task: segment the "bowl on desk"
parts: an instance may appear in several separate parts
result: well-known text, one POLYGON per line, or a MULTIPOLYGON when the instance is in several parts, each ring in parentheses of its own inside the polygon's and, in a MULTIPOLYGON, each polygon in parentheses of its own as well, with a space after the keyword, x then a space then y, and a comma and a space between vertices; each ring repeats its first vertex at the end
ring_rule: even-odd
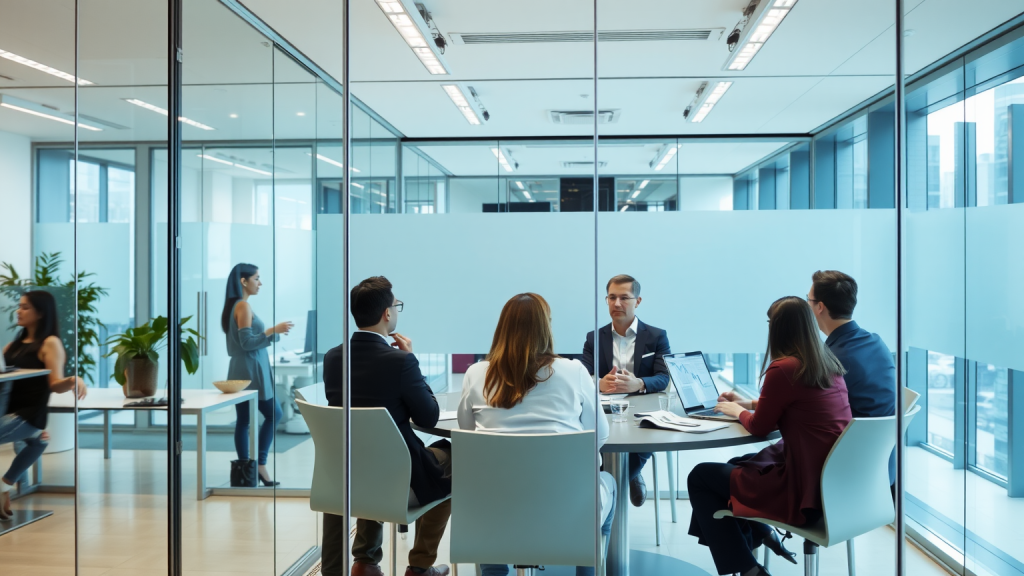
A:
POLYGON ((243 390, 250 384, 251 380, 227 380, 223 381, 217 381, 213 382, 213 385, 222 392, 228 394, 236 393, 243 390))

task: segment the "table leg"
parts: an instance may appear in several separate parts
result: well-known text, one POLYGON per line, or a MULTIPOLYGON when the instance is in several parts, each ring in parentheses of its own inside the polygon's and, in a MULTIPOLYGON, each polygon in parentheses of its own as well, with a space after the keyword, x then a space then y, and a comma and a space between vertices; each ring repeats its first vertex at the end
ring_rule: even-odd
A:
POLYGON ((249 401, 250 417, 249 437, 250 443, 250 458, 258 459, 258 444, 257 440, 258 420, 258 397, 255 397, 249 401))
POLYGON ((111 445, 112 439, 112 419, 110 410, 103 410, 104 426, 104 459, 110 459, 112 447, 111 445))
POLYGON ((197 500, 203 500, 207 497, 206 486, 206 446, 207 434, 205 412, 201 410, 197 416, 197 424, 196 428, 197 438, 196 450, 197 456, 197 500))
POLYGON ((628 524, 629 520, 629 509, 631 505, 629 498, 629 486, 628 453, 606 453, 604 460, 605 469, 616 479, 616 503, 607 556, 607 576, 628 576, 630 555, 628 524))
POLYGON ((677 523, 677 512, 676 503, 678 492, 676 474, 676 456, 675 452, 666 452, 669 483, 671 519, 672 523, 677 523))

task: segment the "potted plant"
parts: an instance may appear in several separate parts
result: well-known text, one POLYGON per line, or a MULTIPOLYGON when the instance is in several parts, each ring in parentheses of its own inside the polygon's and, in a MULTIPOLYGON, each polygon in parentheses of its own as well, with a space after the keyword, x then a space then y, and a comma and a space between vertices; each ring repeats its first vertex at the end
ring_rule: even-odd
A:
MULTIPOLYGON (((157 375, 159 351, 167 346, 168 321, 166 317, 161 316, 134 328, 130 328, 123 333, 111 337, 105 344, 112 347, 106 357, 117 355, 113 377, 122 386, 125 396, 130 398, 155 396, 157 388, 157 375)), ((193 374, 198 370, 199 364, 198 342, 202 337, 193 329, 183 327, 192 317, 182 318, 179 325, 181 329, 180 354, 188 374, 193 374)))

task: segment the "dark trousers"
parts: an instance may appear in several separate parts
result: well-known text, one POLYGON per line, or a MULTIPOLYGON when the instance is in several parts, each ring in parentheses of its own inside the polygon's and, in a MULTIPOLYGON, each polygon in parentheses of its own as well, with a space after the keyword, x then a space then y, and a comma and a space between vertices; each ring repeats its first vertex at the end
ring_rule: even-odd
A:
MULTIPOLYGON (((450 499, 427 512, 416 521, 414 546, 409 553, 409 566, 426 569, 432 566, 436 560, 438 548, 451 513, 450 499)), ((349 534, 349 525, 344 517, 324 513, 322 552, 322 576, 348 576, 346 569, 346 559, 343 552, 343 541, 349 534)), ((383 523, 371 520, 357 519, 355 539, 352 546, 352 555, 355 562, 378 565, 383 559, 383 540, 384 530, 383 523)), ((443 468, 446 475, 451 476, 451 457, 450 448, 444 449, 433 446, 429 447, 443 468)))
POLYGON ((714 512, 729 508, 730 490, 730 474, 736 465, 724 463, 703 463, 696 466, 688 476, 687 483, 692 512, 689 534, 698 538, 699 543, 709 547, 719 574, 741 574, 758 564, 752 552, 758 546, 771 529, 763 524, 728 517, 714 520, 714 512))
MULTIPOLYGON (((258 432, 258 465, 266 465, 270 448, 272 444, 276 427, 283 415, 282 411, 275 398, 272 397, 258 402, 258 410, 265 417, 258 432)), ((250 415, 248 402, 242 402, 235 405, 236 409, 236 426, 234 438, 237 456, 241 461, 250 459, 249 450, 249 437, 250 415)))
POLYGON ((643 468, 647 462, 653 455, 652 453, 630 453, 628 459, 629 475, 629 479, 632 480, 639 476, 643 468))

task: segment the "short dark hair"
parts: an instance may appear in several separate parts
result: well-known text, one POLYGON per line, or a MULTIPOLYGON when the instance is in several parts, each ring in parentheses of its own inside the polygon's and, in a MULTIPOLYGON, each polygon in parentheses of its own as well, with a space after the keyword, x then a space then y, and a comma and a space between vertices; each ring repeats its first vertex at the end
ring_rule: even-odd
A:
POLYGON ((851 319, 857 302, 858 287, 856 281, 850 276, 842 272, 833 270, 818 271, 814 273, 812 277, 813 282, 812 286, 815 300, 821 302, 827 309, 831 318, 836 319, 851 319))
POLYGON ((376 325, 380 320, 385 311, 394 304, 395 298, 392 291, 392 283, 382 276, 374 276, 362 281, 351 290, 351 313, 358 328, 363 328, 376 325))
POLYGON ((606 292, 609 290, 611 285, 613 284, 632 283, 632 292, 634 297, 639 297, 641 288, 640 283, 632 276, 625 274, 620 274, 611 278, 606 285, 606 292))

